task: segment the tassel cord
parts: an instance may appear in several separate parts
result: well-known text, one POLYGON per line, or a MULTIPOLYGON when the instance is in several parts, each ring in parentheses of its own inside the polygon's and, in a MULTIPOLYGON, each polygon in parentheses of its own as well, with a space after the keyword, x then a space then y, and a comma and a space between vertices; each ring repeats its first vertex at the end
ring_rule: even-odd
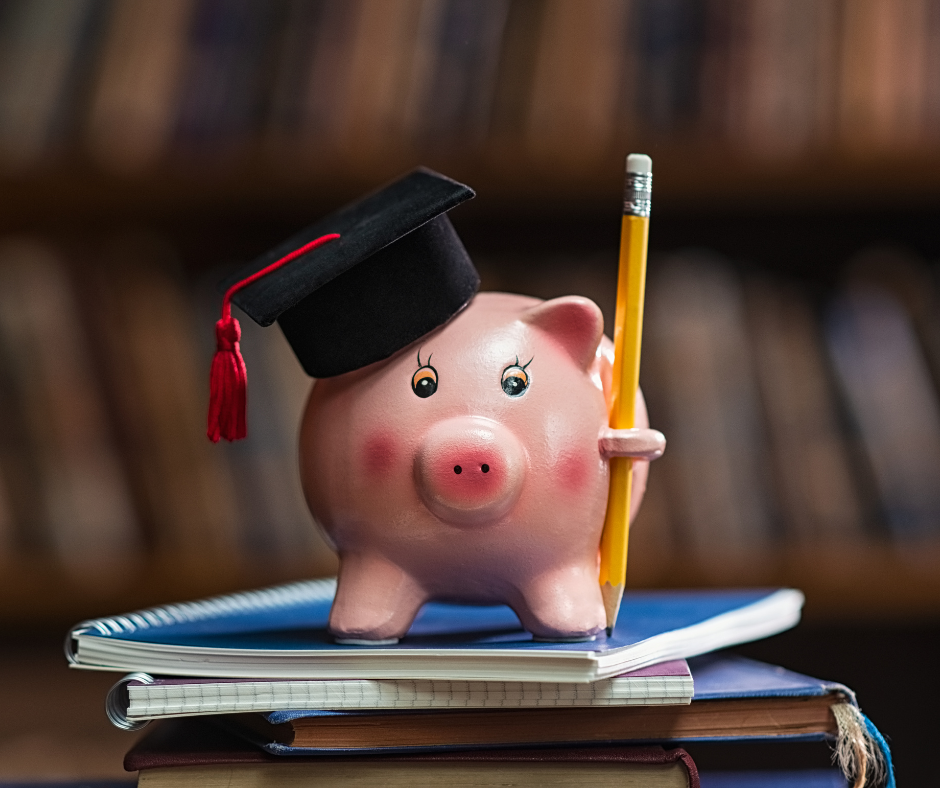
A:
POLYGON ((207 436, 215 444, 221 439, 232 441, 244 438, 247 434, 247 369, 240 350, 241 329, 238 320, 231 315, 231 299, 238 291, 295 259, 328 242, 340 238, 339 234, 334 233, 319 237, 229 287, 222 299, 221 317, 216 324, 216 352, 213 359, 210 374, 210 394, 207 427, 207 436))

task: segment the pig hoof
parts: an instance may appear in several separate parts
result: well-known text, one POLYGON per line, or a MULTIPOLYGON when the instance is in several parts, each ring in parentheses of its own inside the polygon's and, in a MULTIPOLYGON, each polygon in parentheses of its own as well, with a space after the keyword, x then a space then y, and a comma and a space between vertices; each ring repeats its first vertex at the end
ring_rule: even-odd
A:
POLYGON ((587 642, 596 641, 597 635, 588 634, 590 635, 581 635, 562 637, 553 637, 533 636, 533 641, 537 642, 558 643, 570 643, 587 642))
POLYGON ((399 638, 370 639, 360 638, 354 638, 334 637, 335 643, 342 645, 375 646, 395 645, 399 642, 399 638))

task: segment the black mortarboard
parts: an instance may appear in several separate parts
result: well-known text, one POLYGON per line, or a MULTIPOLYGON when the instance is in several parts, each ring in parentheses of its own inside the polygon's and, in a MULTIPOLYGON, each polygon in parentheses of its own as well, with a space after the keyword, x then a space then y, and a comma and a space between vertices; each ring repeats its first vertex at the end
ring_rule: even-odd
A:
POLYGON ((475 195, 469 187, 426 169, 419 169, 308 227, 259 258, 224 284, 231 285, 325 234, 338 233, 340 238, 316 249, 240 290, 231 300, 263 327, 277 320, 305 371, 313 377, 328 377, 351 371, 388 357, 446 322, 469 302, 479 288, 479 276, 445 212, 475 195))
MULTIPOLYGON (((266 327, 277 320, 305 371, 313 377, 329 377, 352 371, 388 357, 448 321, 472 299, 479 286, 479 277, 445 212, 475 195, 470 188, 423 167, 343 208, 288 239, 221 284, 228 292, 217 332, 220 352, 237 342, 237 329, 226 316, 228 298, 259 324, 266 327), (276 269, 245 283, 246 279, 276 264, 276 269), (319 245, 311 242, 336 233, 339 237, 319 245)), ((219 439, 213 424, 215 406, 210 402, 210 438, 219 439)), ((224 363, 234 365, 244 377, 240 355, 224 363)), ((243 424, 231 434, 244 433, 243 424)))

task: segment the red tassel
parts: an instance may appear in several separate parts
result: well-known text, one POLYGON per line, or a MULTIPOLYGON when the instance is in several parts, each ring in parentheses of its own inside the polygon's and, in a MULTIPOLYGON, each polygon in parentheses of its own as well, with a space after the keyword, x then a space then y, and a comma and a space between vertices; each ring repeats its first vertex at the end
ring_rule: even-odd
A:
POLYGON ((239 348, 240 326, 237 320, 229 314, 216 322, 217 349, 212 362, 210 377, 210 396, 207 433, 210 440, 216 444, 221 437, 228 441, 238 440, 246 437, 247 374, 246 367, 239 348))
POLYGON ((245 438, 247 434, 247 370, 238 345, 241 333, 239 323, 231 314, 231 298, 237 291, 300 256, 332 240, 340 238, 339 234, 334 233, 319 237, 231 286, 223 297, 221 318, 216 324, 217 349, 213 359, 210 375, 210 395, 207 436, 215 444, 222 438, 229 441, 245 438))

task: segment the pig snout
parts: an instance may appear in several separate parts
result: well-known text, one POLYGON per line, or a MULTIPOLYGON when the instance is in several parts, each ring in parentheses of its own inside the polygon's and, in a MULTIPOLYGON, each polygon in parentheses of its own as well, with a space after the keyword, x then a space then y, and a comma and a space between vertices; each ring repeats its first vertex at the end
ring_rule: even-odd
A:
POLYGON ((418 491, 427 508, 442 521, 459 526, 482 525, 499 518, 510 510, 520 493, 525 472, 526 458, 520 442, 510 430, 495 421, 478 417, 459 417, 436 423, 425 436, 415 458, 415 475, 418 491))

